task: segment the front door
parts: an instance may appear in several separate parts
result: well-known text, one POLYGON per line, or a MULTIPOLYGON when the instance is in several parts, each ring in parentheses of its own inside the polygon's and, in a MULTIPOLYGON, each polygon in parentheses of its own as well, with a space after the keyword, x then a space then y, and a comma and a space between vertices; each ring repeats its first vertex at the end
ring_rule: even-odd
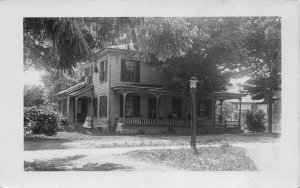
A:
POLYGON ((88 98, 84 97, 80 98, 78 100, 78 106, 77 113, 78 113, 77 117, 77 121, 83 123, 85 120, 87 116, 88 110, 88 98))
POLYGON ((149 118, 151 119, 155 119, 156 117, 156 99, 150 98, 148 101, 149 107, 148 105, 149 118))

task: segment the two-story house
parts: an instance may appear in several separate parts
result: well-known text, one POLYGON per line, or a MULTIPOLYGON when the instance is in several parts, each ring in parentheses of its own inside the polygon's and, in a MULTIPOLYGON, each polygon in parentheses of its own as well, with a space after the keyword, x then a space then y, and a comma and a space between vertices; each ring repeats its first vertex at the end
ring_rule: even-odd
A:
MULTIPOLYGON (((134 57, 134 52, 128 50, 128 45, 120 45, 107 48, 96 53, 95 61, 88 64, 85 68, 86 81, 58 93, 55 96, 58 102, 59 110, 67 116, 70 125, 78 126, 82 126, 87 119, 91 120, 92 127, 106 132, 109 130, 124 133, 141 133, 158 134, 168 132, 184 132, 188 133, 190 129, 191 109, 189 92, 183 91, 172 91, 167 89, 164 85, 164 75, 145 63, 134 57)), ((230 122, 224 122, 216 118, 215 111, 216 101, 223 101, 227 99, 238 99, 241 101, 243 95, 238 93, 218 92, 214 92, 208 96, 204 96, 197 99, 197 124, 199 132, 240 132, 240 121, 230 122)))

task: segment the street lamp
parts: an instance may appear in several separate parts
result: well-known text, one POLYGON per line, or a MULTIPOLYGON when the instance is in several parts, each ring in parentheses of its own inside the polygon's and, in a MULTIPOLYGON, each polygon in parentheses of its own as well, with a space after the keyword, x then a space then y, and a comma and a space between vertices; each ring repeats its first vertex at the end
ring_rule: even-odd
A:
POLYGON ((191 103, 192 107, 191 114, 192 118, 191 119, 191 146, 194 151, 194 153, 199 153, 197 152, 196 143, 196 109, 195 94, 197 91, 197 83, 198 81, 196 77, 191 77, 190 81, 189 79, 190 85, 191 99, 191 103))

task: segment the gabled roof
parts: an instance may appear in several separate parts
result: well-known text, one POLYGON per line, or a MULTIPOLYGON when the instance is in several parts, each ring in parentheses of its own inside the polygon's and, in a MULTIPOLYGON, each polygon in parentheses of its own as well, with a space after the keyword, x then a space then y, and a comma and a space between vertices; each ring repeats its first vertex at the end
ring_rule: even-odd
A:
POLYGON ((60 93, 55 94, 54 97, 59 98, 57 97, 64 96, 76 96, 80 94, 93 88, 93 86, 91 85, 89 86, 84 83, 86 82, 82 82, 80 83, 75 85, 69 88, 59 92, 60 93))
POLYGON ((107 54, 105 53, 116 52, 129 52, 129 51, 133 53, 134 54, 136 54, 137 51, 136 50, 133 43, 131 43, 129 44, 115 45, 109 46, 105 48, 96 50, 93 51, 96 56, 101 56, 107 54))

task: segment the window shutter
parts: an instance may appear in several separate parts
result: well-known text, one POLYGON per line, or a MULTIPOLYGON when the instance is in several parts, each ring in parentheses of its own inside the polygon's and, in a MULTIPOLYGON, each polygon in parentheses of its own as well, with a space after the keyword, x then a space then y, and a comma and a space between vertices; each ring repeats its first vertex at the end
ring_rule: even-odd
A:
POLYGON ((99 80, 101 83, 101 77, 102 73, 101 70, 102 72, 101 67, 101 61, 99 64, 99 80))
POLYGON ((104 114, 103 112, 104 117, 107 117, 107 96, 102 97, 104 98, 104 114))
POLYGON ((108 59, 106 59, 105 62, 105 71, 104 76, 105 74, 104 81, 107 81, 108 74, 107 76, 108 68, 108 59))
POLYGON ((102 110, 103 103, 103 99, 104 98, 100 97, 100 102, 99 113, 99 117, 102 117, 103 115, 103 108, 102 110))
POLYGON ((135 82, 140 82, 140 63, 141 62, 137 61, 135 63, 135 82))
POLYGON ((123 117, 123 96, 121 93, 120 98, 120 117, 123 117))
POLYGON ((125 59, 121 59, 121 81, 125 81, 125 75, 126 67, 126 63, 125 59))
POLYGON ((104 70, 104 61, 100 62, 100 76, 99 74, 100 78, 100 82, 103 82, 104 80, 104 73, 105 75, 104 70))
POLYGON ((98 100, 99 99, 95 98, 93 100, 94 113, 94 117, 97 117, 97 110, 98 104, 98 100))

